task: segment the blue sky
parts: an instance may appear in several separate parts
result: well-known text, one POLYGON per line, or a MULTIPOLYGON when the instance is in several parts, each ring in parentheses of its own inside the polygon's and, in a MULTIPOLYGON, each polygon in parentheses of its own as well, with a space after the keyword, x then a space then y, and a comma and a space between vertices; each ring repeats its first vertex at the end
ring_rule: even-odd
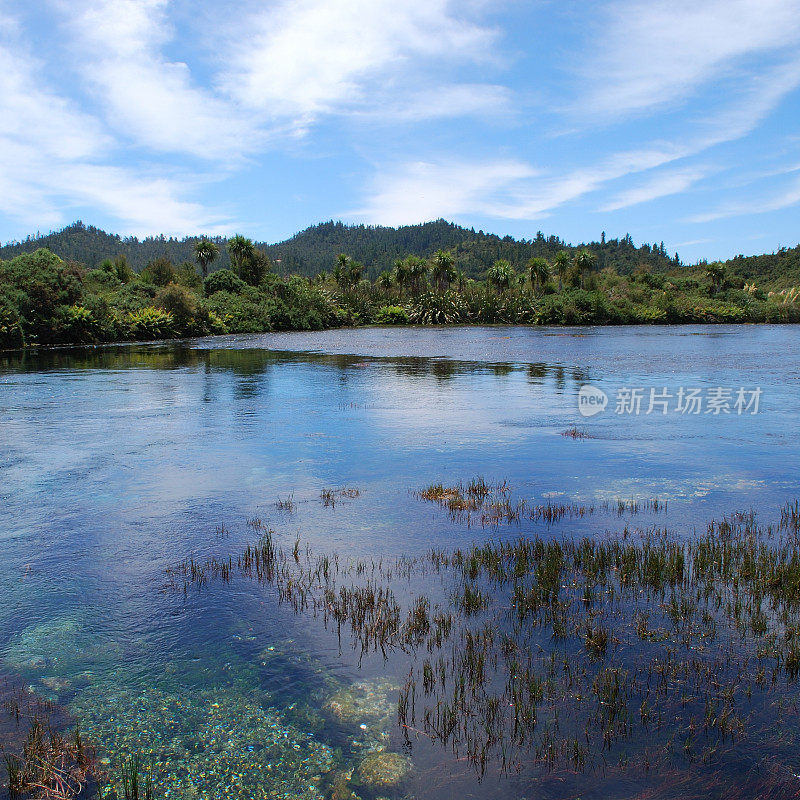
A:
POLYGON ((576 242, 631 233, 635 241, 661 241, 687 261, 769 251, 800 241, 800 0, 597 0, 593 2, 442 0, 27 0, 0 0, 0 240, 5 241, 60 227, 76 219, 122 234, 242 234, 272 242, 326 219, 393 225, 443 218, 504 235, 531 237, 539 230, 576 242))

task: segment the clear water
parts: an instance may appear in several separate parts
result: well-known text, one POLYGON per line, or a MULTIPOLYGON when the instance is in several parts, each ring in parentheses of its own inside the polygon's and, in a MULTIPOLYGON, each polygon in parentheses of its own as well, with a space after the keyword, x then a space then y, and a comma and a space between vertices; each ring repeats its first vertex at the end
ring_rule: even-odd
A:
MULTIPOLYGON (((370 752, 400 752, 393 702, 403 658, 359 660, 315 619, 293 614, 268 588, 241 581, 182 596, 166 589, 166 570, 184 558, 234 554, 255 537, 246 520, 260 517, 288 547, 297 536, 317 552, 336 551, 344 557, 418 555, 434 544, 445 548, 483 539, 489 532, 455 523, 411 494, 433 482, 453 483, 477 475, 510 482, 517 494, 530 500, 586 503, 654 497, 669 501, 668 524, 687 535, 721 514, 752 508, 772 520, 781 504, 800 496, 800 330, 792 326, 558 329, 503 328, 373 329, 220 338, 177 343, 0 355, 0 557, 0 650, 4 672, 19 675, 38 692, 64 703, 104 747, 111 766, 136 749, 152 762, 164 797, 323 797, 370 752), (761 388, 759 414, 645 414, 650 388, 676 395, 680 388, 761 388), (589 382, 612 397, 606 411, 588 419, 578 413, 578 389, 589 382), (645 389, 642 414, 616 414, 613 399, 621 386, 645 389), (360 495, 325 507, 319 494, 338 487, 358 487, 360 495), (275 501, 292 496, 294 510, 280 510, 275 501), (585 436, 576 440, 561 434, 574 426, 585 436)), ((408 755, 414 767, 397 786, 354 786, 361 797, 534 796, 513 778, 477 780, 451 753, 421 746, 408 755)), ((634 796, 641 788, 634 777, 598 779, 595 774, 574 790, 583 796, 634 796)), ((597 536, 621 522, 596 516, 548 527, 529 523, 522 529, 597 536)), ((557 798, 564 789, 544 780, 536 791, 557 798)))

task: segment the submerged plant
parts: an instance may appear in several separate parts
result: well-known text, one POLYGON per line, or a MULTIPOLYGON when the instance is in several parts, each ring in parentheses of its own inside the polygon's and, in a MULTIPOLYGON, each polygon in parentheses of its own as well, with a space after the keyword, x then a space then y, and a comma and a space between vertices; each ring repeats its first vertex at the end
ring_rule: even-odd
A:
POLYGON ((152 771, 150 767, 143 768, 140 757, 137 752, 124 762, 120 768, 120 782, 124 800, 153 800, 154 796, 153 789, 152 771))
MULTIPOLYGON (((656 527, 597 538, 527 534, 448 551, 436 548, 417 559, 343 561, 337 554, 301 553, 298 540, 287 554, 269 532, 236 559, 187 562, 170 572, 174 586, 203 585, 210 577, 232 580, 234 573, 274 585, 281 600, 300 612, 317 614, 342 637, 349 637, 357 653, 404 653, 409 663, 396 714, 407 741, 421 735, 469 760, 482 775, 491 763, 508 772, 529 764, 577 770, 604 768, 612 756, 621 765, 670 765, 675 759, 711 761, 748 734, 748 709, 769 710, 769 692, 786 693, 788 709, 797 699, 796 679, 800 676, 800 542, 792 529, 793 506, 787 506, 778 527, 760 526, 752 512, 727 516, 693 538, 682 538, 656 527), (416 577, 425 582, 425 592, 410 597, 406 585, 416 577), (436 601, 432 578, 441 582, 441 600, 436 601)), ((450 487, 434 483, 418 495, 455 514, 489 514, 519 523, 597 513, 662 512, 663 500, 619 501, 591 509, 575 505, 535 507, 512 499, 509 486, 477 479, 450 487)), ((751 744, 766 747, 770 729, 756 728, 751 744)))

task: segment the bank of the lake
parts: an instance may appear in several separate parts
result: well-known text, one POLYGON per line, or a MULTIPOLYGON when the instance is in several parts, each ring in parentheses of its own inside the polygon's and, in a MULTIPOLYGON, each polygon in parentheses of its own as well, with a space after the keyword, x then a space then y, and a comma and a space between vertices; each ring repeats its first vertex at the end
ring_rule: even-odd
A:
POLYGON ((155 259, 142 273, 134 273, 124 260, 106 260, 101 268, 88 270, 76 262, 65 262, 45 249, 0 264, 0 349, 167 339, 214 334, 324 329, 378 324, 399 326, 472 324, 577 325, 791 323, 800 321, 800 295, 795 287, 771 290, 729 274, 717 263, 702 271, 677 268, 667 273, 642 268, 623 276, 608 266, 600 271, 586 250, 561 263, 535 259, 521 272, 502 260, 492 264, 481 281, 468 279, 456 269, 454 256, 442 251, 428 261, 411 255, 372 283, 362 277, 363 267, 342 255, 332 276, 324 273, 313 278, 276 276, 265 256, 253 250, 258 270, 242 262, 236 271, 220 270, 203 279, 190 262, 177 266, 165 258, 155 259))

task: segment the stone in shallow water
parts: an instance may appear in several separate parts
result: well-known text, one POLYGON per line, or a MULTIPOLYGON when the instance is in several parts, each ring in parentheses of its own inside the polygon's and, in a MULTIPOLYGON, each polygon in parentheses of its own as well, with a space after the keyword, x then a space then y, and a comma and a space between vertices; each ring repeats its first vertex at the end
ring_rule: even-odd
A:
POLYGON ((385 678, 359 681, 341 689, 331 696, 324 706, 340 721, 347 724, 364 725, 371 723, 389 721, 397 710, 392 696, 399 688, 397 684, 385 678))
POLYGON ((373 789, 383 789, 396 786, 408 775, 412 767, 410 760, 402 754, 387 752, 369 754, 360 764, 357 772, 359 780, 363 785, 373 789))
POLYGON ((113 662, 121 656, 121 649, 116 643, 100 640, 91 634, 78 618, 70 616, 30 625, 11 641, 5 655, 6 664, 17 672, 48 671, 48 679, 71 677, 76 673, 95 667, 99 663, 113 662))

